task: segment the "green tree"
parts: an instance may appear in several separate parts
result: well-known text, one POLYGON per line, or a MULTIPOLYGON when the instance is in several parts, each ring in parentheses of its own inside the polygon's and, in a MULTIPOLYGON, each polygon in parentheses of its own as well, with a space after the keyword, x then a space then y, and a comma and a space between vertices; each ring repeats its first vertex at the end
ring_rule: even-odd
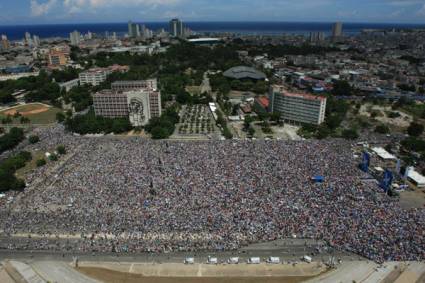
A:
POLYGON ((359 136, 357 132, 357 130, 353 129, 346 129, 342 131, 342 136, 343 138, 353 140, 358 138, 359 136))
POLYGON ((381 124, 377 126, 376 125, 375 132, 377 133, 384 134, 388 134, 390 131, 389 127, 387 125, 381 124))
POLYGON ((408 128, 407 131, 409 135, 414 137, 418 137, 423 133, 424 129, 424 125, 420 124, 416 122, 412 122, 408 128))
POLYGON ((335 82, 333 86, 332 94, 338 96, 351 96, 353 93, 352 87, 350 85, 347 81, 343 80, 339 80, 335 82))
POLYGON ((39 159, 36 161, 36 165, 37 167, 41 167, 45 165, 46 164, 46 160, 44 158, 40 158, 42 159, 39 159))
POLYGON ((36 135, 33 135, 28 138, 28 139, 31 144, 35 144, 35 143, 39 142, 40 138, 36 135))
POLYGON ((66 154, 66 150, 64 145, 58 145, 56 151, 57 149, 58 154, 62 155, 66 154))
POLYGON ((64 113, 60 112, 59 112, 56 114, 56 118, 57 122, 61 123, 65 121, 65 117, 64 113))
POLYGON ((165 139, 169 137, 169 133, 168 133, 167 129, 159 126, 155 126, 151 131, 151 134, 153 139, 165 139))

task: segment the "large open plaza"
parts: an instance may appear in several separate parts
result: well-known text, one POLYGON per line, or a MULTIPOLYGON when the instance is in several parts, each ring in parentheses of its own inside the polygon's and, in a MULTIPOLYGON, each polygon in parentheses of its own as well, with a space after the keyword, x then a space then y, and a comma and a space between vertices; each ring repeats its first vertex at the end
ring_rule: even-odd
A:
POLYGON ((65 133, 61 126, 34 130, 41 140, 37 145, 27 145, 26 150, 48 150, 58 144, 65 144, 68 154, 56 163, 36 169, 27 176, 27 189, 1 206, 1 232, 9 240, 1 242, 1 249, 13 249, 89 252, 113 252, 120 253, 190 251, 213 251, 234 250, 253 243, 271 241, 283 238, 303 238, 322 239, 331 247, 352 252, 379 262, 387 260, 419 260, 424 258, 424 246, 423 230, 425 215, 422 209, 402 209, 396 201, 385 195, 375 182, 361 180, 366 176, 357 167, 349 142, 341 140, 287 142, 277 141, 221 141, 193 142, 153 141, 135 137, 125 138, 111 137, 80 137, 65 133), (318 175, 325 177, 324 183, 314 183, 311 178, 318 175))

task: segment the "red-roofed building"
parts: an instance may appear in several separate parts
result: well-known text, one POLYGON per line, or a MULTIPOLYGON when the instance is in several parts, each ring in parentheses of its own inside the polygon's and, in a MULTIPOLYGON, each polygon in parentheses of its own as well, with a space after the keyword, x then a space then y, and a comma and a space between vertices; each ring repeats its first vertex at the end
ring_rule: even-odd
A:
POLYGON ((271 87, 269 98, 270 103, 269 108, 269 112, 278 112, 282 114, 283 119, 293 122, 319 125, 324 122, 325 116, 327 98, 323 96, 301 93, 294 93, 288 92, 282 85, 275 85, 271 87))
POLYGON ((269 99, 265 96, 261 96, 256 98, 255 97, 254 104, 254 108, 257 112, 261 112, 263 113, 268 112, 269 106, 269 99))

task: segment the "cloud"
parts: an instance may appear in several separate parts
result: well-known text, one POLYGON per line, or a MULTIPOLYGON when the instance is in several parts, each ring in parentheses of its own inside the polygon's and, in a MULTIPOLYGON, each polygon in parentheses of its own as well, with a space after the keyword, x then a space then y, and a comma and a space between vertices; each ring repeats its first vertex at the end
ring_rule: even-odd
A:
POLYGON ((422 7, 417 13, 417 15, 421 16, 425 16, 425 5, 424 3, 422 7))
POLYGON ((97 8, 124 7, 132 7, 138 5, 148 6, 167 5, 176 4, 182 2, 182 0, 64 0, 64 4, 65 8, 69 9, 70 12, 76 12, 81 11, 86 9, 97 8))
POLYGON ((47 2, 43 3, 38 3, 37 0, 31 0, 30 5, 31 11, 31 15, 37 17, 42 16, 46 14, 52 9, 54 5, 56 5, 57 0, 48 0, 47 2))

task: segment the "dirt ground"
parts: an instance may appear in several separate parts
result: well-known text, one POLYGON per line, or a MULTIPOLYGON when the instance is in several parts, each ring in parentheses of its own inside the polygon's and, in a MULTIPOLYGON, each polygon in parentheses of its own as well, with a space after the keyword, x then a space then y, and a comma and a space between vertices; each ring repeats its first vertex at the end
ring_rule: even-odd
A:
POLYGON ((406 209, 415 208, 425 208, 425 193, 423 192, 419 189, 412 191, 405 191, 400 193, 400 205, 401 207, 406 209))
POLYGON ((24 116, 42 113, 48 111, 50 107, 46 105, 37 103, 32 103, 34 104, 30 104, 14 107, 10 109, 3 111, 2 114, 7 115, 13 115, 17 112, 24 116))
POLYGON ((411 115, 409 115, 403 112, 398 110, 396 111, 392 110, 390 106, 383 107, 383 106, 368 104, 364 104, 360 109, 360 114, 365 116, 370 117, 370 113, 368 111, 369 107, 373 110, 380 111, 383 115, 384 116, 379 116, 375 118, 377 120, 382 123, 392 125, 401 128, 407 128, 413 120, 411 115), (398 112, 401 116, 397 118, 389 118, 386 113, 387 112, 398 112))
POLYGON ((140 274, 135 274, 120 272, 101 268, 81 267, 76 270, 86 275, 95 279, 108 283, 174 283, 255 283, 259 282, 270 283, 296 283, 305 281, 314 277, 308 276, 275 277, 225 277, 221 278, 217 277, 146 277, 140 274))

